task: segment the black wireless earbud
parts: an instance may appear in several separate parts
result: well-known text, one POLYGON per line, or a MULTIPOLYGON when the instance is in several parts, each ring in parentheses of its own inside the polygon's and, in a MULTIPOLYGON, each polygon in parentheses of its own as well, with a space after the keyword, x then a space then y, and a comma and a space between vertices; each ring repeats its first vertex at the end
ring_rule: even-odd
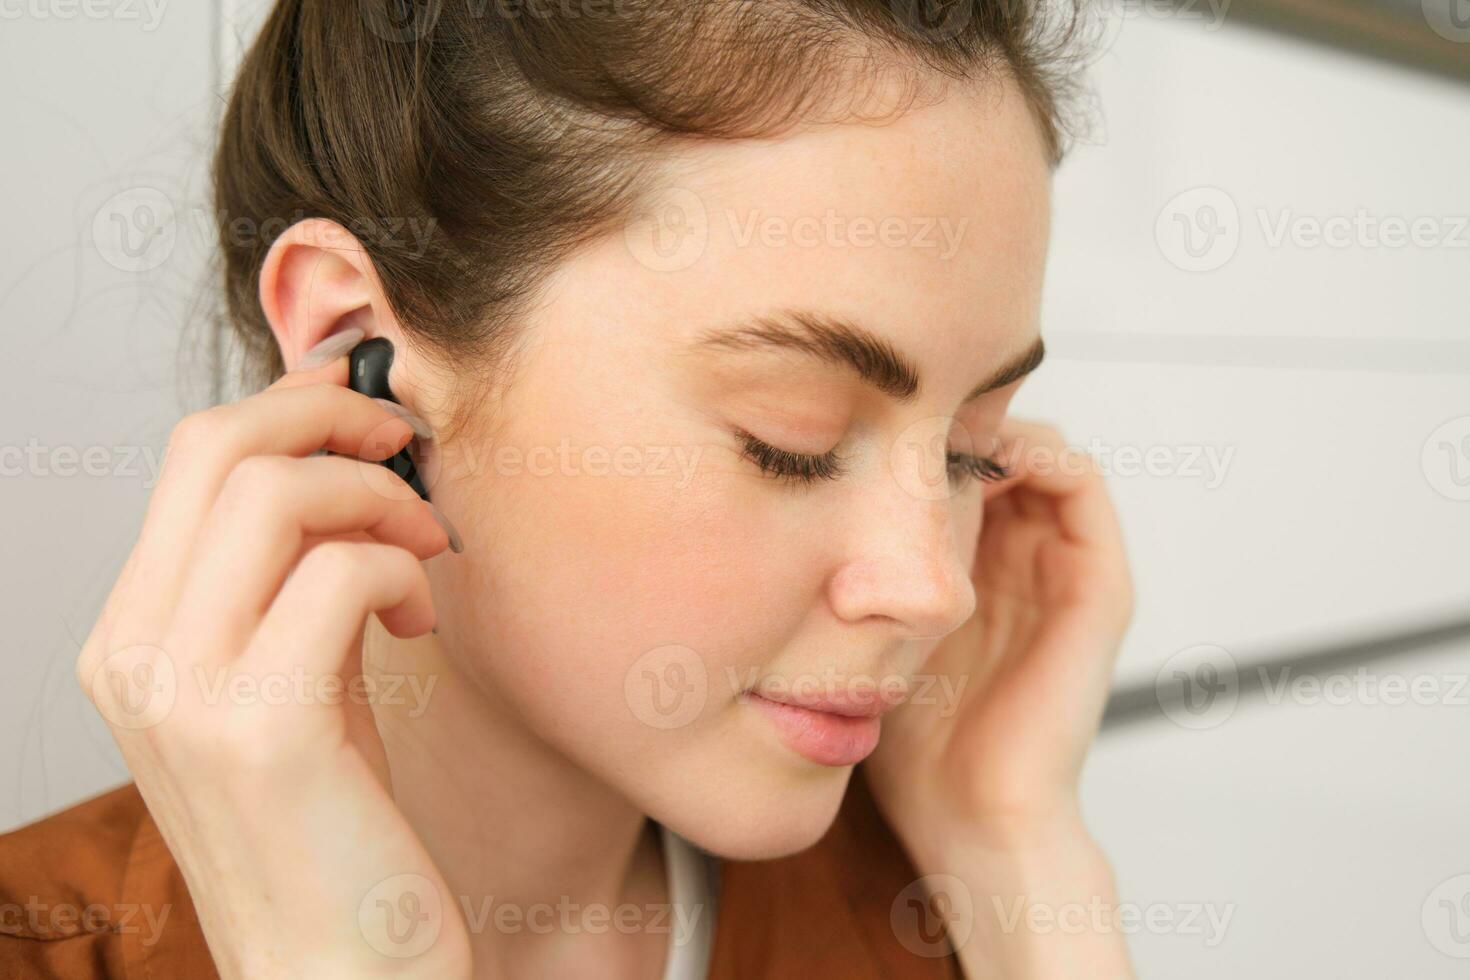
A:
MULTIPOLYGON (((388 379, 394 356, 393 344, 386 337, 376 337, 361 342, 350 353, 348 387, 374 398, 381 398, 400 404, 389 387, 388 379)), ((423 500, 428 501, 429 497, 415 466, 407 445, 403 450, 380 462, 406 481, 423 500)))

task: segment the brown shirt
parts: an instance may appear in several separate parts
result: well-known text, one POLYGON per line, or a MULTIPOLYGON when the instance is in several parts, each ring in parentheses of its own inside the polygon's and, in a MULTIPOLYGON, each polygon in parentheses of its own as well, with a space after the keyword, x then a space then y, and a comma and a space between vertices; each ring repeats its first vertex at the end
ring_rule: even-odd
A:
MULTIPOLYGON (((218 977, 184 881, 135 786, 130 783, 0 836, 0 979, 210 980, 218 977)), ((915 941, 912 927, 901 942, 894 922, 911 913, 916 871, 877 810, 859 765, 833 826, 816 845, 798 854, 767 862, 721 861, 710 980, 837 976, 859 980, 953 980, 962 976, 954 956, 944 946, 915 941)))

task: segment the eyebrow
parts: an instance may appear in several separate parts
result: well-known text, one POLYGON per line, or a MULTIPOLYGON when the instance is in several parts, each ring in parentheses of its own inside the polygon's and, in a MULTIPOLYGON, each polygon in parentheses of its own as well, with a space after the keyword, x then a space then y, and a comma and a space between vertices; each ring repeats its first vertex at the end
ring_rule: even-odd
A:
MULTIPOLYGON (((801 310, 782 310, 733 326, 706 330, 694 340, 693 347, 744 351, 791 350, 855 370, 862 380, 901 402, 911 402, 922 387, 918 367, 887 340, 858 325, 839 317, 801 310)), ((1039 335, 1030 346, 979 382, 961 401, 966 404, 985 394, 1015 382, 1037 369, 1043 361, 1046 346, 1039 335)))

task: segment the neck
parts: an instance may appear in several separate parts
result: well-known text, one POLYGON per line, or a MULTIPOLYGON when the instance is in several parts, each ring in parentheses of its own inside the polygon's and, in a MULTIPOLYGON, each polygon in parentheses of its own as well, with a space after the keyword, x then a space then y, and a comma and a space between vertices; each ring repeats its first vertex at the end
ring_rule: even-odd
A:
MULTIPOLYGON (((591 957, 641 961, 662 952, 660 934, 645 934, 640 941, 613 931, 590 933, 583 919, 606 922, 618 906, 659 904, 668 901, 662 851, 652 823, 629 801, 533 734, 512 707, 482 688, 452 662, 435 635, 405 641, 391 636, 371 617, 364 645, 363 669, 378 696, 372 708, 384 743, 393 796, 444 875, 469 929, 477 963, 520 968, 509 975, 523 975, 532 964, 560 964, 591 957), (620 953, 606 948, 622 939, 620 953)), ((628 975, 649 975, 645 964, 628 975)))

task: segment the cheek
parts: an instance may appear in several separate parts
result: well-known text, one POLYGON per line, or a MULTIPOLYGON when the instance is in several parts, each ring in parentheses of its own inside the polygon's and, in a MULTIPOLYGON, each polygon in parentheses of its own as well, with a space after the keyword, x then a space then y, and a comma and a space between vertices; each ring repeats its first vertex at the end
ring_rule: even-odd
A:
POLYGON ((670 424, 638 426, 627 419, 590 414, 563 418, 543 412, 535 429, 523 423, 504 438, 525 453, 515 464, 511 455, 443 484, 454 499, 445 503, 470 524, 465 553, 438 566, 440 601, 454 603, 453 616, 477 642, 464 659, 543 736, 582 756, 657 745, 657 755, 719 726, 688 727, 682 740, 665 738, 643 718, 646 677, 670 667, 651 652, 677 644, 695 660, 670 676, 691 682, 702 673, 705 706, 696 720, 711 721, 760 666, 776 659, 809 614, 821 576, 792 560, 790 529, 764 489, 755 489, 734 455, 670 424))
MULTIPOLYGON (((842 769, 814 771, 790 754, 763 720, 732 695, 802 648, 823 628, 822 592, 840 536, 833 515, 844 512, 829 497, 789 495, 762 482, 707 427, 669 411, 648 410, 635 419, 551 411, 521 414, 518 433, 505 433, 510 444, 567 449, 544 456, 538 469, 493 464, 487 448, 479 465, 441 480, 434 493, 465 533, 466 551, 431 562, 437 600, 462 639, 454 655, 509 719, 702 846, 741 860, 778 856, 811 845, 831 823, 848 777, 842 769), (619 446, 637 448, 635 473, 598 471, 584 450, 597 445, 616 460, 619 446), (679 698, 698 683, 691 716, 679 698)), ((628 404, 600 392, 601 404, 628 404)))

